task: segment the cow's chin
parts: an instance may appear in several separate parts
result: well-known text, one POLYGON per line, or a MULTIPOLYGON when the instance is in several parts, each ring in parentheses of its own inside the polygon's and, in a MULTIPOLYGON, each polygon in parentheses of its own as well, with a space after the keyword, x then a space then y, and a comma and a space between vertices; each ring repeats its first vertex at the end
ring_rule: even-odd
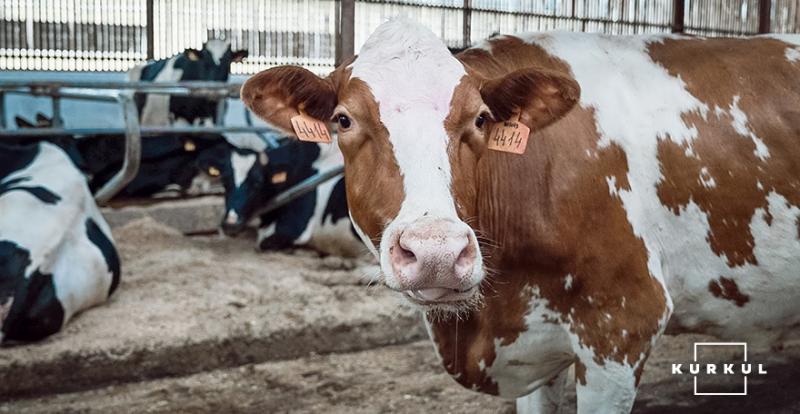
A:
POLYGON ((472 311, 477 309, 482 303, 482 296, 480 285, 475 285, 467 289, 460 290, 436 288, 428 289, 404 291, 402 292, 406 299, 428 315, 429 319, 436 320, 447 320, 453 318, 461 318, 472 311))

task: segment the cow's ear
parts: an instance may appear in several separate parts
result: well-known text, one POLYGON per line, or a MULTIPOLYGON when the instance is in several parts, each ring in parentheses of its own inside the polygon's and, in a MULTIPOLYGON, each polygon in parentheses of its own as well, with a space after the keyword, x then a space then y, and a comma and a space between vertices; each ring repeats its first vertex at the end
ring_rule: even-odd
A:
POLYGON ((509 120, 515 112, 520 114, 520 121, 534 130, 540 129, 556 121, 570 111, 580 98, 580 87, 573 79, 555 72, 539 68, 528 68, 515 71, 501 78, 485 81, 481 88, 481 94, 484 101, 490 109, 497 120, 502 121, 509 120))
POLYGON ((221 161, 224 156, 217 151, 204 151, 198 155, 195 162, 198 169, 210 176, 215 177, 221 174, 222 165, 221 161))
POLYGON ((326 122, 330 119, 337 104, 337 94, 333 84, 328 78, 324 79, 303 68, 292 66, 282 66, 260 72, 246 81, 241 90, 241 98, 245 105, 257 115, 268 123, 288 133, 292 133, 291 118, 297 115, 302 111, 314 118, 326 122))
POLYGON ((53 119, 48 117, 42 113, 41 112, 37 112, 36 117, 36 126, 44 128, 45 127, 51 127, 53 124, 53 119))
POLYGON ((243 61, 247 56, 248 58, 248 50, 244 49, 232 52, 232 62, 239 63, 243 61))
POLYGON ((184 54, 189 60, 193 61, 197 61, 201 59, 201 51, 198 50, 193 48, 188 48, 184 50, 184 54))
POLYGON ((17 127, 23 129, 35 128, 35 125, 26 119, 20 116, 15 116, 15 122, 17 127))

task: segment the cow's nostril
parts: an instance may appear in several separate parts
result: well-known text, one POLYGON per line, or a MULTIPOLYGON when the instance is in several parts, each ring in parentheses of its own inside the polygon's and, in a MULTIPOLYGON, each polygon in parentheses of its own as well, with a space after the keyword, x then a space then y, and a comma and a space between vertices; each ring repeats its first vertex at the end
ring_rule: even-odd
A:
POLYGON ((403 248, 404 247, 398 245, 399 254, 400 254, 403 259, 411 261, 415 261, 416 257, 414 253, 410 250, 403 248))
POLYGON ((473 266, 476 259, 476 250, 472 243, 468 242, 466 246, 463 248, 455 262, 455 266, 459 268, 470 268, 473 266))
POLYGON ((417 261, 417 257, 412 250, 403 245, 402 236, 397 239, 395 243, 392 247, 390 251, 394 264, 398 266, 406 266, 414 263, 417 261))

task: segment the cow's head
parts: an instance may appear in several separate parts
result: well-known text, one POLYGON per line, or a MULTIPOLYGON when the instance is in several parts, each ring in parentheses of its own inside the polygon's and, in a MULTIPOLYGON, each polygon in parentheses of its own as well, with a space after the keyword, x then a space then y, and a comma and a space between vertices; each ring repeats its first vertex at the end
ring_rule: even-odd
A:
POLYGON ((229 77, 231 64, 241 62, 248 56, 248 50, 242 50, 232 51, 230 43, 224 40, 218 39, 210 39, 203 46, 201 50, 189 48, 182 52, 187 61, 184 68, 185 80, 227 81, 229 77))
POLYGON ((257 151, 229 146, 225 153, 205 153, 200 159, 201 168, 209 175, 221 178, 225 191, 225 211, 221 224, 221 229, 226 235, 235 236, 242 231, 258 212, 259 208, 282 191, 313 173, 312 164, 319 152, 319 147, 313 144, 290 141, 280 147, 268 150, 257 151))
POLYGON ((347 197, 352 218, 363 239, 379 259, 385 285, 403 293, 413 302, 444 311, 455 311, 476 304, 485 272, 480 246, 474 229, 478 194, 476 168, 486 150, 488 133, 494 122, 509 120, 515 113, 533 130, 546 126, 565 114, 578 101, 579 87, 572 79, 538 68, 522 68, 499 78, 487 79, 480 76, 452 55, 440 40, 426 28, 405 20, 392 20, 380 26, 370 37, 352 63, 338 68, 328 78, 321 78, 300 67, 280 67, 261 72, 247 81, 241 94, 247 106, 268 122, 286 131, 292 131, 290 119, 302 111, 320 120, 330 120, 338 124, 339 146, 344 155, 347 197))

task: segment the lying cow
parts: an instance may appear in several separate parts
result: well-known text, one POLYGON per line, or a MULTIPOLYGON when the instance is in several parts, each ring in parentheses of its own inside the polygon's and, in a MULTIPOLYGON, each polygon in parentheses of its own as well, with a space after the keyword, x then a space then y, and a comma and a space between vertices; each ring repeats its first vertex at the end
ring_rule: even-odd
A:
MULTIPOLYGON (((168 59, 150 62, 132 68, 128 73, 128 80, 135 81, 169 82, 188 81, 214 81, 227 82, 230 74, 231 63, 242 62, 248 54, 247 50, 232 51, 229 42, 218 39, 209 39, 200 50, 190 48, 168 59)), ((194 97, 135 93, 134 97, 140 116, 141 124, 147 126, 160 126, 176 124, 203 125, 210 126, 218 123, 217 114, 219 100, 194 97)))
POLYGON ((279 67, 262 72, 246 82, 241 93, 248 108, 287 132, 301 108, 307 116, 338 122, 339 146, 344 155, 347 196, 354 224, 381 264, 383 283, 423 308, 429 329, 447 371, 464 387, 518 399, 519 411, 550 412, 558 409, 568 366, 575 366, 578 411, 584 413, 630 412, 642 370, 654 343, 669 326, 671 332, 700 332, 761 347, 797 337, 800 320, 800 128, 800 36, 712 39, 668 35, 614 37, 595 34, 562 33, 501 36, 453 57, 430 30, 402 19, 382 24, 363 45, 360 55, 324 79, 298 67, 279 67))
POLYGON ((349 220, 343 178, 335 178, 321 184, 317 188, 284 206, 265 214, 259 214, 259 209, 277 195, 315 174, 342 165, 341 154, 329 145, 289 141, 280 147, 264 151, 256 151, 248 149, 236 149, 232 152, 208 151, 199 163, 211 175, 219 175, 225 188, 225 213, 221 225, 222 231, 229 236, 238 235, 257 215, 260 221, 257 242, 259 250, 277 250, 302 245, 311 247, 323 253, 354 257, 364 251, 363 245, 353 231, 349 220))
POLYGON ((0 253, 0 342, 23 341, 35 341, 59 331, 64 324, 80 311, 104 302, 118 287, 120 275, 120 263, 108 226, 98 210, 82 175, 59 148, 49 143, 41 143, 30 145, 7 145, 0 142, 0 253))
MULTIPOLYGON (((198 162, 207 152, 229 157, 235 147, 228 143, 223 136, 217 134, 189 135, 163 135, 142 137, 140 168, 135 178, 120 191, 116 197, 144 197, 166 192, 193 193, 209 191, 213 180, 207 180, 205 169, 201 169, 198 162)), ((124 158, 125 137, 121 135, 107 135, 99 134, 74 138, 68 135, 47 136, 43 138, 15 137, 4 138, 5 142, 22 143, 43 140, 58 146, 68 154, 78 168, 88 176, 90 189, 95 192, 111 179, 121 168, 124 158)), ((40 113, 36 115, 36 124, 21 117, 16 117, 17 126, 21 128, 48 128, 52 126, 52 120, 40 113)))

